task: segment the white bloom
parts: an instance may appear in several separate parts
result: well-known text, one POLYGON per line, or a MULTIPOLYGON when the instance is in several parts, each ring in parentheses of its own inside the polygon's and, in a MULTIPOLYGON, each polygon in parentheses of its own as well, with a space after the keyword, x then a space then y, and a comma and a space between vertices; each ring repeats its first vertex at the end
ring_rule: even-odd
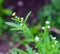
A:
POLYGON ((39 37, 37 35, 35 38, 36 41, 39 41, 39 37))
POLYGON ((45 27, 42 27, 42 29, 45 29, 45 27))
POLYGON ((13 16, 17 15, 16 14, 15 11, 12 15, 13 16))
POLYGON ((50 24, 50 22, 48 21, 44 22, 47 24, 50 24))
POLYGON ((42 27, 43 31, 45 28, 46 27, 42 27))
POLYGON ((39 54, 37 52, 34 54, 39 54))
POLYGON ((50 28, 50 26, 47 27, 50 28))
POLYGON ((21 21, 22 23, 24 18, 22 17, 21 17, 21 21))
POLYGON ((23 20, 23 17, 21 17, 21 20, 23 20))
POLYGON ((53 37, 54 41, 56 38, 57 37, 53 37))

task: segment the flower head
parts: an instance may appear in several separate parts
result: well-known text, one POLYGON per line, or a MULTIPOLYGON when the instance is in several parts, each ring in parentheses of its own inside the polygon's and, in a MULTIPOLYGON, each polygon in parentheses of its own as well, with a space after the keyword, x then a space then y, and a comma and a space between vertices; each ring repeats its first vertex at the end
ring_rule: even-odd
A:
POLYGON ((37 35, 35 38, 36 41, 39 41, 39 37, 37 35))
POLYGON ((47 24, 50 24, 50 22, 48 21, 44 22, 47 24))
POLYGON ((16 14, 15 11, 12 15, 13 16, 17 15, 16 14))
POLYGON ((45 29, 45 27, 42 27, 42 29, 45 29))
POLYGON ((54 41, 56 38, 57 37, 53 37, 54 41))
POLYGON ((37 52, 34 54, 39 54, 37 52))
POLYGON ((21 19, 21 23, 22 23, 24 18, 22 16, 21 19))

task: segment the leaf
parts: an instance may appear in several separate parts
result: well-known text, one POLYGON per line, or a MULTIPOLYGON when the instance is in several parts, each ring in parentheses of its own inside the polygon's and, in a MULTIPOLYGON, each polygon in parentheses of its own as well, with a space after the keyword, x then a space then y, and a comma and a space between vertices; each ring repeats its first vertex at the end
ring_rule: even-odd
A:
POLYGON ((0 0, 0 6, 2 4, 3 0, 0 0))
POLYGON ((26 51, 27 49, 28 54, 35 54, 35 51, 31 50, 33 49, 31 48, 27 45, 25 45, 26 47, 26 51))
POLYGON ((24 30, 22 28, 18 27, 16 28, 12 28, 9 30, 24 30))
POLYGON ((44 15, 47 16, 51 14, 52 12, 52 6, 51 5, 48 5, 44 6, 44 15))
POLYGON ((27 15, 25 19, 25 23, 29 17, 31 13, 31 10, 27 15))
POLYGON ((25 38, 24 42, 27 43, 34 42, 34 39, 32 38, 25 38))
POLYGON ((25 51, 21 50, 22 49, 15 48, 11 51, 11 54, 13 54, 13 53, 17 54, 18 52, 19 54, 28 54, 25 51), (14 52, 12 53, 12 52, 14 52))
POLYGON ((5 22, 5 24, 6 24, 13 27, 18 27, 20 26, 16 24, 11 22, 5 22))
POLYGON ((4 8, 3 13, 7 15, 11 15, 12 13, 13 12, 9 9, 5 9, 4 8))
POLYGON ((51 0, 53 5, 54 7, 55 5, 55 8, 60 10, 60 0, 51 0))

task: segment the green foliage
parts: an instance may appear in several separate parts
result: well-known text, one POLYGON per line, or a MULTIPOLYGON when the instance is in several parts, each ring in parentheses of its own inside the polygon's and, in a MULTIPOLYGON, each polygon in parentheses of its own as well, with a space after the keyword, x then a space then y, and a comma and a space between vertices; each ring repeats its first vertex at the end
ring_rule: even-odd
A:
POLYGON ((2 4, 3 0, 0 0, 0 6, 2 4))
POLYGON ((60 28, 59 24, 60 26, 60 6, 59 8, 60 4, 60 0, 51 0, 51 4, 46 4, 43 9, 44 10, 39 10, 38 13, 38 18, 39 16, 41 23, 40 21, 41 25, 44 25, 44 21, 45 22, 47 17, 51 16, 51 26, 54 26, 58 28, 59 30, 60 28))
POLYGON ((15 48, 15 50, 14 48, 11 52, 11 54, 18 54, 16 53, 21 54, 28 54, 26 52, 20 49, 15 48))
POLYGON ((28 53, 29 54, 35 54, 36 53, 33 49, 32 51, 32 47, 31 49, 27 44, 26 46, 26 50, 28 53))
POLYGON ((12 13, 13 12, 9 9, 4 9, 2 6, 2 4, 4 0, 0 0, 0 26, 1 24, 0 29, 5 29, 3 28, 7 26, 5 25, 4 24, 5 19, 4 21, 4 15, 11 15, 12 13))
POLYGON ((2 5, 4 0, 0 0, 0 17, 3 17, 5 15, 11 15, 12 13, 13 12, 9 9, 6 9, 2 7, 2 5))
POLYGON ((27 44, 26 46, 26 50, 27 52, 24 51, 20 49, 14 48, 16 49, 12 49, 11 54, 18 54, 16 53, 23 54, 35 54, 36 52, 31 49, 33 48, 30 48, 27 44))
MULTIPOLYGON (((34 32, 33 34, 31 30, 30 32, 30 27, 28 27, 26 22, 31 13, 32 12, 29 12, 26 17, 24 21, 24 18, 22 17, 20 18, 15 15, 15 13, 13 13, 14 18, 11 19, 14 20, 15 23, 11 22, 6 22, 4 23, 12 27, 11 30, 15 30, 13 31, 18 30, 21 32, 22 30, 22 33, 21 33, 24 37, 26 39, 22 40, 19 38, 18 39, 20 42, 20 44, 24 44, 26 48, 26 52, 20 49, 15 49, 11 51, 11 54, 17 54, 17 52, 20 54, 60 54, 60 50, 59 47, 60 47, 57 40, 56 41, 56 37, 54 37, 50 34, 49 29, 50 29, 51 17, 49 16, 44 24, 45 25, 41 28, 45 31, 41 32, 40 30, 37 34, 38 35, 34 35, 34 32), (36 43, 35 44, 35 48, 37 48, 37 53, 36 50, 32 50, 32 48, 30 48, 28 44, 32 42, 36 43), (26 44, 27 44, 27 45, 26 46, 26 44)), ((37 26, 39 25, 35 25, 37 26)), ((49 13, 49 15, 50 15, 50 14, 49 13)), ((40 24, 40 26, 41 26, 41 25, 40 24)), ((38 28, 39 28, 40 27, 38 27, 38 28)), ((37 31, 36 30, 36 32, 37 32, 37 31)), ((18 36, 17 35, 17 37, 18 37, 18 36)), ((18 43, 19 43, 19 42, 18 41, 18 43)))
POLYGON ((51 0, 53 5, 55 8, 60 10, 60 0, 51 0))
POLYGON ((5 15, 9 16, 13 13, 12 12, 11 10, 7 8, 3 8, 2 5, 4 0, 0 0, 0 37, 4 29, 5 31, 7 29, 7 25, 5 23, 4 25, 5 19, 4 15, 5 17, 5 15))

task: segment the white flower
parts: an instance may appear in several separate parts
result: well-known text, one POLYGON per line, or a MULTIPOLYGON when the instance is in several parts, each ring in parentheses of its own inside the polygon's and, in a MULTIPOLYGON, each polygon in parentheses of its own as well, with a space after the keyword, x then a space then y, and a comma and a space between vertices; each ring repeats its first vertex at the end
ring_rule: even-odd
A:
POLYGON ((21 17, 21 21, 22 23, 24 18, 22 17, 21 17))
POLYGON ((39 41, 39 37, 37 35, 35 38, 36 41, 39 41))
POLYGON ((53 37, 54 41, 56 38, 57 37, 53 37))
POLYGON ((21 20, 23 20, 23 17, 21 17, 21 20))
POLYGON ((17 15, 16 14, 15 11, 12 15, 13 16, 17 15))
POLYGON ((44 22, 47 24, 50 24, 50 22, 48 21, 44 22))
POLYGON ((34 54, 39 54, 37 52, 34 54))
POLYGON ((42 27, 42 29, 45 29, 45 27, 42 27))
POLYGON ((50 28, 50 26, 47 27, 50 28))

